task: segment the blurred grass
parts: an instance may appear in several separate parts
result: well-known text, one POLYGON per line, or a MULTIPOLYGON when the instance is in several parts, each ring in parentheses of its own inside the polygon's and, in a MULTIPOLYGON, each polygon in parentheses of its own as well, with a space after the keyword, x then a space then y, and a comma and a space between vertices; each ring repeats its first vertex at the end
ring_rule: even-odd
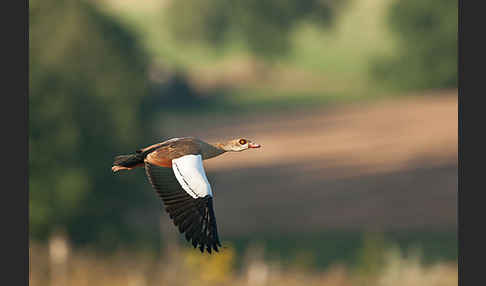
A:
POLYGON ((454 261, 457 257, 457 240, 455 232, 445 231, 412 231, 406 232, 366 233, 355 231, 343 231, 335 230, 311 234, 307 233, 297 234, 273 234, 267 233, 249 237, 230 237, 226 239, 235 249, 237 254, 241 257, 247 249, 256 244, 265 249, 265 259, 272 261, 279 261, 282 265, 289 266, 296 264, 300 255, 310 253, 308 265, 318 269, 325 269, 337 263, 352 267, 359 263, 361 253, 368 242, 379 243, 377 253, 383 252, 386 247, 393 246, 404 252, 420 249, 423 263, 429 265, 444 261, 454 261))
POLYGON ((265 245, 255 244, 245 248, 242 258, 238 258, 236 247, 227 243, 220 253, 201 255, 196 249, 172 247, 170 253, 165 253, 160 257, 149 252, 129 252, 123 249, 110 256, 100 256, 88 249, 72 249, 65 247, 64 252, 59 251, 60 244, 52 244, 48 247, 34 243, 30 247, 30 263, 37 266, 30 270, 30 285, 137 285, 141 286, 150 285, 347 285, 425 285, 429 286, 440 285, 457 285, 457 260, 448 261, 440 260, 430 263, 424 263, 422 252, 413 249, 403 250, 398 246, 388 242, 380 234, 369 234, 364 237, 358 252, 359 256, 355 264, 350 265, 338 260, 324 268, 313 268, 313 261, 316 254, 308 251, 301 252, 292 259, 293 263, 284 263, 280 260, 266 259, 266 254, 269 250, 265 245))
POLYGON ((199 116, 207 115, 230 114, 257 114, 263 112, 284 112, 290 109, 298 109, 303 108, 310 110, 324 105, 350 103, 358 101, 362 102, 375 100, 379 98, 384 98, 383 94, 358 93, 334 92, 283 91, 275 91, 270 89, 260 88, 261 89, 254 88, 252 89, 241 89, 223 90, 219 93, 217 99, 202 105, 187 106, 181 107, 173 107, 163 111, 163 116, 180 116, 197 114, 199 116))
POLYGON ((386 28, 384 17, 386 10, 391 2, 390 0, 371 0, 369 1, 352 1, 349 6, 338 18, 335 29, 328 31, 323 31, 311 25, 302 24, 294 33, 294 52, 288 61, 291 65, 311 70, 347 76, 363 77, 366 72, 369 55, 375 53, 392 53, 395 47, 393 38, 386 28))
POLYGON ((255 89, 253 90, 239 90, 233 93, 233 96, 228 97, 228 103, 248 111, 258 111, 259 108, 267 110, 272 109, 278 110, 289 106, 310 108, 325 104, 353 102, 360 100, 375 100, 384 96, 381 94, 374 94, 365 92, 359 93, 348 93, 344 91, 326 92, 309 92, 287 91, 289 92, 267 90, 263 89, 255 89))

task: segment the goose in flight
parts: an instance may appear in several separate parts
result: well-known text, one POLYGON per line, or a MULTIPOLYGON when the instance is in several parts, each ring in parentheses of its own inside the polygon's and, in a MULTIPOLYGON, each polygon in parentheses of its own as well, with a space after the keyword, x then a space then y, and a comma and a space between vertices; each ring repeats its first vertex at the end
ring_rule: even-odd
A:
POLYGON ((219 240, 213 205, 213 193, 206 176, 202 161, 218 156, 226 152, 238 152, 253 148, 260 148, 259 144, 254 143, 248 139, 240 138, 223 143, 210 144, 195 138, 186 137, 170 139, 138 150, 133 154, 116 156, 111 170, 115 173, 121 170, 129 170, 139 167, 144 167, 150 183, 162 200, 166 211, 179 231, 184 234, 187 241, 191 242, 194 248, 199 247, 200 251, 211 253, 213 248, 216 252, 221 244, 219 240))

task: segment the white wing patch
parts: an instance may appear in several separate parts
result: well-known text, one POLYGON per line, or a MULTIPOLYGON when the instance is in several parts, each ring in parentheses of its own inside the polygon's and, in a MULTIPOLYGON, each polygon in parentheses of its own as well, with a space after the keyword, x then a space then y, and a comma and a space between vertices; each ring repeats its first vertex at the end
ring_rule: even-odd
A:
POLYGON ((191 196, 196 199, 197 198, 204 197, 207 195, 213 196, 212 194, 211 187, 207 179, 204 169, 201 155, 186 155, 179 158, 172 160, 172 168, 175 175, 179 183, 186 192, 191 196))

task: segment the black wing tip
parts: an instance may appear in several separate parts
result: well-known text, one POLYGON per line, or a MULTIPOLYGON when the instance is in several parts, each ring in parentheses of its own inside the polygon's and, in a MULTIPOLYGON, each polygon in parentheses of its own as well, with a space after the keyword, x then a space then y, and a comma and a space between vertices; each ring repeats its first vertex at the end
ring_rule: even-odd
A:
POLYGON ((221 244, 218 242, 210 243, 208 244, 204 243, 200 243, 193 241, 192 240, 192 244, 194 249, 198 248, 201 253, 207 252, 209 254, 213 254, 214 252, 219 253, 220 249, 219 247, 223 248, 221 244))
POLYGON ((217 246, 213 245, 211 246, 203 244, 193 244, 193 248, 195 249, 197 248, 201 253, 205 253, 205 252, 211 255, 212 254, 219 253, 220 250, 217 246))
POLYGON ((187 227, 187 229, 183 229, 185 232, 185 236, 186 240, 190 242, 194 248, 198 248, 201 253, 207 252, 207 253, 211 254, 215 252, 219 252, 218 246, 222 247, 218 234, 217 229, 216 221, 213 208, 212 199, 211 195, 205 197, 196 199, 198 207, 197 209, 200 216, 197 221, 193 221, 191 226, 187 227))

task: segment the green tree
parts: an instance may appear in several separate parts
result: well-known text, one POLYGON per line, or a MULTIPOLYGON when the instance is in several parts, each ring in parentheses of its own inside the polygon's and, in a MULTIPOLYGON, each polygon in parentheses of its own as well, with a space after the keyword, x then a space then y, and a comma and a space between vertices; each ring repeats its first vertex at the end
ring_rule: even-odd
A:
POLYGON ((97 243, 103 247, 115 246, 117 242, 137 239, 132 224, 127 223, 128 217, 150 199, 154 195, 145 191, 144 185, 134 181, 134 176, 113 176, 110 170, 113 156, 131 151, 141 145, 146 133, 142 125, 143 115, 140 105, 147 88, 146 76, 147 58, 134 37, 113 20, 102 14, 88 2, 72 0, 31 0, 29 6, 30 49, 29 53, 30 71, 29 120, 29 158, 30 234, 31 238, 42 240, 57 228, 64 228, 75 243, 97 243))
POLYGON ((336 8, 346 1, 293 0, 269 0, 263 1, 255 0, 237 1, 215 0, 188 0, 184 1, 172 1, 166 12, 168 26, 175 38, 186 44, 202 42, 211 44, 215 47, 223 47, 225 43, 232 36, 237 35, 247 44, 250 51, 257 56, 270 60, 274 59, 285 54, 290 48, 289 36, 294 26, 302 21, 310 21, 326 27, 332 24, 336 8))
POLYGON ((397 36, 398 44, 398 51, 392 57, 378 57, 373 60, 372 73, 378 80, 382 80, 403 89, 432 88, 442 88, 457 87, 457 81, 457 1, 447 0, 448 1, 434 0, 428 1, 411 0, 407 1, 395 1, 389 10, 388 21, 392 32, 397 36))

